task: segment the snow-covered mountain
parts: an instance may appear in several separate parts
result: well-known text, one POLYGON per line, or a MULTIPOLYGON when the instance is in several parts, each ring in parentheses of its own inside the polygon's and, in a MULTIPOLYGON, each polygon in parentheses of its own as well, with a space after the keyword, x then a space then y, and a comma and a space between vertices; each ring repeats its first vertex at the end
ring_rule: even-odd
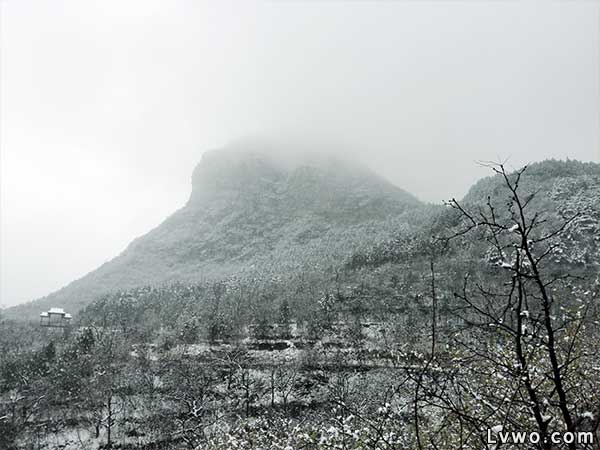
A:
POLYGON ((48 307, 57 305, 75 313, 95 298, 107 292, 148 285, 156 286, 179 281, 190 282, 223 278, 240 274, 262 277, 274 275, 284 276, 308 266, 335 265, 362 246, 371 245, 410 220, 407 213, 423 205, 417 198, 385 180, 363 166, 331 156, 313 155, 282 156, 272 147, 253 146, 249 149, 234 145, 227 148, 206 152, 193 172, 191 195, 186 205, 144 236, 136 239, 119 255, 92 272, 44 298, 7 310, 7 316, 35 317, 48 307))

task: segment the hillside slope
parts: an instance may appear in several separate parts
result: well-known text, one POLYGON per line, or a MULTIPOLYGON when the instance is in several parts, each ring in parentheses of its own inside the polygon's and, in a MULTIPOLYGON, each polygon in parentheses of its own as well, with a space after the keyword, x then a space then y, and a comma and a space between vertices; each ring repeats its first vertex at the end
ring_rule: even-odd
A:
MULTIPOLYGON (((457 301, 453 294, 462 290, 466 275, 492 291, 501 292, 512 278, 512 272, 506 269, 506 262, 514 260, 514 220, 507 199, 510 193, 499 176, 492 176, 479 181, 459 204, 475 214, 486 211, 488 198, 503 229, 495 238, 505 244, 503 255, 500 259, 482 226, 466 234, 458 233, 470 224, 455 208, 425 205, 398 214, 397 226, 383 226, 394 222, 387 219, 372 227, 373 233, 366 235, 366 227, 358 228, 352 245, 336 253, 335 264, 327 265, 327 242, 321 238, 310 242, 308 253, 322 255, 322 259, 310 266, 301 266, 287 272, 295 275, 288 278, 240 276, 230 278, 221 283, 176 284, 154 289, 136 289, 107 296, 93 302, 82 315, 93 322, 99 317, 112 317, 125 328, 159 330, 168 322, 173 337, 193 331, 194 338, 235 340, 252 336, 286 337, 286 324, 294 323, 298 335, 313 341, 321 339, 341 339, 346 347, 352 339, 371 335, 374 346, 392 342, 412 345, 426 340, 431 309, 431 255, 434 263, 436 296, 439 301, 440 335, 448 338, 455 330, 457 301), (443 246, 433 237, 458 236, 443 246), (346 337, 337 336, 340 326, 346 337)), ((539 224, 529 236, 535 238, 561 228, 567 220, 569 225, 551 238, 533 245, 533 256, 545 255, 539 266, 545 277, 565 278, 565 284, 555 283, 552 289, 562 289, 561 307, 573 299, 573 293, 595 290, 600 278, 600 165, 574 162, 545 161, 529 166, 520 180, 519 195, 526 199, 536 193, 526 210, 527 222, 538 214, 539 224)), ((287 254, 279 257, 277 264, 287 268, 296 261, 289 256, 302 247, 283 240, 289 246, 287 254)))
MULTIPOLYGON (((538 236, 552 234, 564 227, 562 231, 534 250, 538 257, 547 250, 543 265, 548 273, 566 273, 593 282, 600 282, 600 164, 574 161, 562 161, 548 160, 529 165, 520 179, 519 190, 522 199, 528 201, 527 214, 528 222, 537 216, 536 232, 538 236)), ((371 286, 387 286, 393 278, 395 285, 401 286, 398 296, 403 292, 427 292, 427 276, 429 257, 428 248, 433 239, 452 236, 469 227, 470 223, 454 208, 447 207, 428 210, 432 213, 424 220, 422 225, 406 232, 395 233, 366 250, 359 250, 348 259, 346 266, 351 272, 349 278, 367 280, 371 286)), ((467 272, 483 276, 494 276, 502 263, 491 249, 493 245, 481 235, 482 230, 475 230, 457 239, 444 253, 436 255, 436 263, 439 269, 447 278, 447 294, 451 295, 467 272)), ((509 229, 514 222, 511 218, 510 198, 512 194, 507 188, 501 176, 497 175, 480 179, 459 203, 466 210, 478 217, 483 213, 489 215, 488 200, 493 206, 497 220, 509 229)), ((393 296, 388 289, 382 296, 393 296)))

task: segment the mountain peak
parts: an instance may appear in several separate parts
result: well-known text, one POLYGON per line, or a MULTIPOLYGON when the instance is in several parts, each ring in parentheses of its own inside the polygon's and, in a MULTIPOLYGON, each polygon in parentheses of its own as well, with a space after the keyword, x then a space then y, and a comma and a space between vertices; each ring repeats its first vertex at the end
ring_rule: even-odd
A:
POLYGON ((201 161, 194 170, 192 176, 192 192, 187 206, 194 206, 211 200, 220 195, 227 195, 234 196, 262 189, 265 185, 282 179, 286 175, 267 156, 259 152, 241 152, 225 149, 209 151, 203 154, 201 161))
POLYGON ((221 149, 208 151, 204 153, 192 176, 192 192, 187 206, 198 207, 220 200, 238 201, 258 197, 263 197, 287 191, 295 196, 312 195, 315 199, 319 199, 319 190, 326 190, 323 194, 341 193, 380 196, 397 197, 407 204, 416 204, 420 203, 414 196, 393 185, 365 166, 340 156, 339 151, 315 151, 315 147, 292 145, 283 151, 272 142, 253 142, 247 143, 237 142, 221 149))

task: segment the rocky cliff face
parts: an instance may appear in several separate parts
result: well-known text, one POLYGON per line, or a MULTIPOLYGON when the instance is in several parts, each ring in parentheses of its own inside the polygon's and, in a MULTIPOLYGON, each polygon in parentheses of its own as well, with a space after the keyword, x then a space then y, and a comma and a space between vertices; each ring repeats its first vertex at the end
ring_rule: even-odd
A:
POLYGON ((255 276, 268 276, 274 273, 284 274, 312 264, 335 264, 362 245, 369 245, 405 222, 403 214, 422 205, 415 197, 383 179, 364 167, 335 158, 322 156, 282 158, 273 148, 245 150, 236 147, 207 152, 193 172, 191 195, 186 205, 164 221, 160 226, 134 241, 117 257, 80 279, 42 299, 7 310, 7 315, 36 317, 46 307, 57 305, 75 313, 95 298, 107 292, 147 285, 217 279, 241 273, 251 273, 255 276))
POLYGON ((266 213, 282 212, 313 213, 332 208, 338 213, 355 212, 360 207, 368 207, 377 202, 386 202, 396 211, 404 210, 407 206, 420 204, 415 197, 389 183, 365 167, 333 157, 310 157, 287 160, 270 150, 263 152, 255 151, 247 152, 225 149, 204 154, 201 162, 194 171, 192 178, 192 193, 187 206, 194 209, 207 207, 229 209, 233 206, 249 209, 259 208, 266 213))

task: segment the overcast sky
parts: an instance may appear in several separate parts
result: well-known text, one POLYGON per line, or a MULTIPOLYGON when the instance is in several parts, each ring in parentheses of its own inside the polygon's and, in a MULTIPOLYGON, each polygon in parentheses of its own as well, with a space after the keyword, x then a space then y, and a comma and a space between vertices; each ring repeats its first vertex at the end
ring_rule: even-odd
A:
POLYGON ((488 174, 473 161, 510 157, 514 165, 550 157, 600 161, 600 2, 418 1, 345 2, 239 1, 59 1, 1 0, 1 91, 0 156, 1 162, 0 305, 7 306, 41 297, 90 271, 122 251, 133 238, 150 230, 188 200, 191 172, 203 152, 246 134, 291 134, 326 137, 352 143, 355 154, 393 182, 427 201, 438 202, 451 196, 461 197, 478 177, 488 174))

